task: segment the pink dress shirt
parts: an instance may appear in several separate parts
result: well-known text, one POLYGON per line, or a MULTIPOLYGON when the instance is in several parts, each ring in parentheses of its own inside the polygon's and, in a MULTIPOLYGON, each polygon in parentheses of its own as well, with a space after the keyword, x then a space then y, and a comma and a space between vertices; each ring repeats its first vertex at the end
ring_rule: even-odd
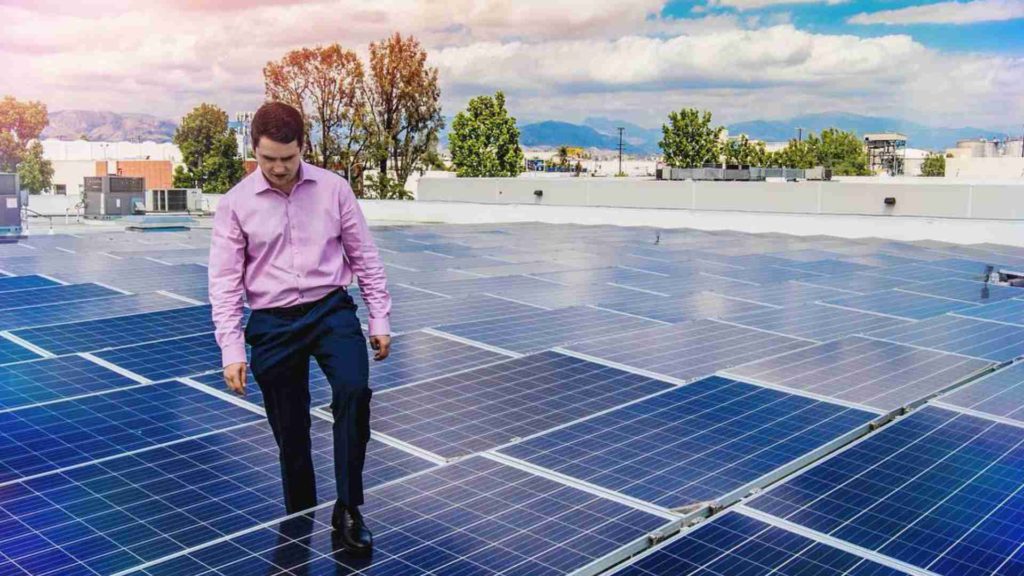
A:
POLYGON ((355 275, 369 313, 369 331, 371 335, 388 334, 391 302, 384 269, 362 212, 348 183, 336 174, 303 162, 299 171, 299 179, 289 196, 270 186, 259 167, 221 198, 215 213, 209 262, 209 292, 216 339, 221 349, 223 365, 247 361, 242 325, 243 295, 252 309, 291 306, 319 299, 338 287, 349 285, 355 275))

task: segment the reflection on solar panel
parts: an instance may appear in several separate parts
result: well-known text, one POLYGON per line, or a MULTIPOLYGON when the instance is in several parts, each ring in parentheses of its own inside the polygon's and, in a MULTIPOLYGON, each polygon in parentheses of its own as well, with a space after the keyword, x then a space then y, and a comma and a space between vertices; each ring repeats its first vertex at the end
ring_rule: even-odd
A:
POLYGON ((386 361, 377 363, 371 361, 370 374, 370 386, 375 391, 381 391, 505 360, 508 356, 431 334, 420 332, 413 332, 393 338, 391 354, 386 361))
POLYGON ((926 282, 938 279, 951 279, 955 278, 973 280, 979 279, 977 274, 937 267, 924 263, 920 263, 879 269, 864 272, 862 273, 895 278, 910 282, 926 282))
MULTIPOLYGON (((267 423, 257 423, 9 485, 0 489, 0 510, 4 511, 3 534, 0 538, 0 553, 31 574, 112 574, 284 516, 277 449, 267 423)), ((364 470, 364 485, 374 486, 432 467, 429 462, 371 440, 364 470)), ((334 499, 331 424, 314 418, 311 432, 319 500, 334 499)))
POLYGON ((41 358, 40 355, 16 343, 1 337, 0 338, 0 365, 41 358))
POLYGON ((955 315, 1024 326, 1024 300, 1010 299, 986 305, 963 309, 956 312, 955 315))
MULTIPOLYGON (((728 297, 744 299, 770 305, 782 307, 798 306, 811 302, 848 295, 850 293, 839 290, 795 282, 787 282, 769 286, 745 286, 741 287, 721 286, 708 289, 728 297)), ((736 277, 742 280, 742 275, 736 277)))
POLYGON ((886 328, 907 325, 909 321, 841 308, 812 303, 801 307, 762 310, 725 318, 730 322, 774 332, 822 342, 853 334, 862 334, 886 328))
POLYGON ((945 269, 961 271, 967 273, 973 274, 978 278, 982 278, 985 274, 988 267, 992 266, 997 269, 1005 265, 998 262, 985 262, 960 258, 947 258, 945 259, 930 261, 927 265, 938 267, 945 269))
POLYGON ((975 305, 969 303, 908 292, 901 290, 888 290, 870 294, 839 297, 821 301, 826 304, 914 320, 922 320, 951 312, 970 308, 975 305))
POLYGON ((717 318, 761 310, 769 309, 767 306, 748 301, 732 299, 710 292, 699 292, 688 296, 666 298, 641 294, 628 300, 601 303, 599 307, 665 322, 676 323, 691 320, 709 318, 717 318))
POLYGON ((153 381, 196 375, 211 371, 219 370, 222 366, 221 352, 212 333, 197 335, 105 350, 93 354, 99 358, 153 381))
POLYGON ((631 401, 670 387, 667 383, 552 352, 544 352, 374 395, 372 429, 446 458, 452 458, 486 450, 631 401))
POLYGON ((634 281, 640 281, 654 279, 665 278, 661 275, 647 271, 621 267, 609 267, 584 270, 577 270, 565 272, 557 272, 538 274, 534 274, 534 276, 572 286, 592 284, 613 283, 628 284, 634 281))
POLYGON ((1006 362, 1024 355, 1024 328, 1004 324, 949 315, 943 315, 932 319, 871 333, 870 337, 979 358, 997 362, 1006 362))
POLYGON ((120 295, 123 293, 95 284, 73 284, 12 291, 4 293, 0 305, 0 310, 10 310, 56 303, 102 298, 120 295))
MULTIPOLYGON (((427 300, 404 301, 400 300, 394 301, 391 311, 391 328, 394 333, 403 333, 444 324, 483 320, 538 311, 536 307, 486 295, 475 295, 463 298, 438 298, 427 300)), ((369 324, 366 306, 360 306, 356 312, 364 325, 369 324)))
POLYGON ((460 337, 503 349, 521 353, 531 353, 569 342, 575 342, 610 334, 622 334, 659 325, 654 321, 587 307, 573 307, 553 310, 541 310, 509 317, 439 326, 438 330, 460 337))
POLYGON ((616 301, 646 296, 654 296, 663 297, 667 295, 662 293, 651 293, 648 289, 632 287, 626 285, 598 284, 592 284, 569 286, 551 285, 546 288, 513 294, 495 293, 500 295, 545 308, 560 308, 573 306, 581 304, 592 304, 604 301, 616 301))
POLYGON ((149 570, 146 574, 197 573, 212 569, 210 574, 277 573, 279 567, 306 574, 386 574, 401 575, 434 574, 466 575, 470 574, 547 575, 571 573, 655 532, 669 529, 672 521, 488 459, 478 457, 369 491, 364 510, 375 536, 373 559, 355 559, 341 551, 329 535, 330 509, 319 510, 315 516, 288 521, 271 529, 247 534, 171 562, 176 571, 149 570))
POLYGON ((937 403, 966 409, 1016 421, 1024 424, 1024 364, 1019 363, 999 370, 966 386, 955 390, 937 399, 937 403))
POLYGON ((986 304, 1017 297, 1024 296, 1024 288, 1019 288, 989 284, 985 282, 957 279, 946 279, 932 282, 919 283, 903 287, 900 289, 910 292, 952 299, 977 304, 986 304))
POLYGON ((0 367, 0 410, 4 410, 86 394, 139 384, 137 382, 79 356, 67 356, 22 363, 0 367))
POLYGON ((0 468, 0 482, 51 471, 76 464, 152 446, 260 419, 260 415, 177 382, 171 381, 160 384, 132 388, 0 413, 0 450, 4 455, 0 468))
POLYGON ((848 274, 857 272, 873 270, 875 267, 855 263, 832 259, 827 259, 823 260, 818 260, 785 264, 786 268, 826 275, 833 275, 848 274))
POLYGON ((855 273, 846 275, 830 276, 800 280, 801 283, 864 294, 902 287, 913 283, 901 279, 882 276, 855 273))
POLYGON ((190 304, 158 294, 142 294, 140 295, 119 295, 107 298, 54 304, 9 310, 0 310, 0 330, 8 330, 61 323, 87 320, 184 307, 190 304))
POLYGON ((705 576, 766 576, 770 575, 789 576, 811 575, 818 576, 901 576, 904 572, 875 562, 849 552, 812 539, 737 512, 728 512, 683 535, 667 542, 650 553, 644 554, 624 568, 613 573, 617 576, 687 576, 691 574, 705 576))
POLYGON ((177 309, 58 325, 14 331, 14 335, 54 354, 66 354, 76 352, 85 352, 214 331, 210 306, 194 306, 177 309))
POLYGON ((711 377, 542 435, 502 450, 505 454, 557 472, 667 508, 686 508, 704 502, 716 501, 734 493, 740 497, 774 471, 836 441, 866 432, 868 423, 878 418, 876 414, 718 377, 711 377))
MULTIPOLYGON (((777 284, 792 280, 798 280, 816 277, 821 275, 815 273, 778 266, 764 266, 766 267, 748 268, 718 274, 725 278, 748 283, 752 283, 764 285, 777 284)), ((787 263, 787 267, 791 264, 787 263)))
POLYGON ((942 575, 1017 574, 1024 572, 1024 557, 1019 553, 1024 545, 1024 528, 1019 519, 1024 500, 1024 480, 1019 472, 1024 468, 1024 428, 928 406, 870 436, 750 502, 749 506, 845 541, 942 575))
POLYGON ((725 375, 792 389, 805 391, 886 411, 890 411, 913 405, 982 372, 991 366, 990 362, 851 335, 842 339, 725 370, 725 375))
POLYGON ((683 380, 691 380, 706 377, 722 369, 809 346, 811 342, 711 320, 702 320, 632 333, 627 337, 611 337, 565 346, 568 351, 683 380))
MULTIPOLYGON (((547 290, 553 286, 551 282, 528 276, 504 276, 500 277, 476 278, 455 281, 441 282, 423 282, 415 286, 452 297, 466 296, 472 294, 491 293, 516 299, 516 295, 530 291, 547 290)), ((395 300, 399 299, 392 294, 395 300)))
POLYGON ((60 284, 50 279, 36 275, 25 275, 27 276, 5 277, 0 277, 0 292, 4 292, 50 286, 55 286, 60 284))
POLYGON ((845 261, 863 264, 875 267, 892 267, 920 262, 916 259, 880 252, 858 256, 854 256, 842 257, 841 259, 845 261))

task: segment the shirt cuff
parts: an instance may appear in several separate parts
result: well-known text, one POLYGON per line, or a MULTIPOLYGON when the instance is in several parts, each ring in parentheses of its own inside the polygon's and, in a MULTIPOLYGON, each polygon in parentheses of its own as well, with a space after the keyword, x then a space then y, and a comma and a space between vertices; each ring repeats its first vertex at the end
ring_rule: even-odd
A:
POLYGON ((380 335, 390 335, 390 326, 388 317, 382 318, 370 318, 369 320, 369 332, 371 336, 380 335))
POLYGON ((222 350, 222 363, 224 367, 226 367, 232 364, 242 362, 247 362, 247 357, 244 343, 238 343, 238 344, 226 346, 222 350))

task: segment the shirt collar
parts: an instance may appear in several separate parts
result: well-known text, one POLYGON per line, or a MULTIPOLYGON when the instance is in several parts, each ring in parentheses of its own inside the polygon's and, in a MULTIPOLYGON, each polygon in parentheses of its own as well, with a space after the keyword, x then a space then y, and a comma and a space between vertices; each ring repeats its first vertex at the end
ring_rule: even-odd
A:
MULTIPOLYGON (((257 163, 256 171, 256 193, 261 193, 276 189, 268 181, 257 163)), ((301 183, 314 180, 306 175, 309 172, 306 168, 306 161, 300 161, 300 165, 298 171, 297 180, 292 190, 293 192, 301 183)))

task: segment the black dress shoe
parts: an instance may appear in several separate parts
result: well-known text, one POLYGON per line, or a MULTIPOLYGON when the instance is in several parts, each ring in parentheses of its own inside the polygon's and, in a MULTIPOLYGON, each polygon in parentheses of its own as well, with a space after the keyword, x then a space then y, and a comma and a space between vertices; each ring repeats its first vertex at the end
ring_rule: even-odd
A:
POLYGON ((357 507, 349 508, 339 502, 335 505, 332 517, 332 525, 343 547, 348 553, 361 556, 369 555, 372 551, 373 541, 372 534, 365 524, 362 516, 357 507))

